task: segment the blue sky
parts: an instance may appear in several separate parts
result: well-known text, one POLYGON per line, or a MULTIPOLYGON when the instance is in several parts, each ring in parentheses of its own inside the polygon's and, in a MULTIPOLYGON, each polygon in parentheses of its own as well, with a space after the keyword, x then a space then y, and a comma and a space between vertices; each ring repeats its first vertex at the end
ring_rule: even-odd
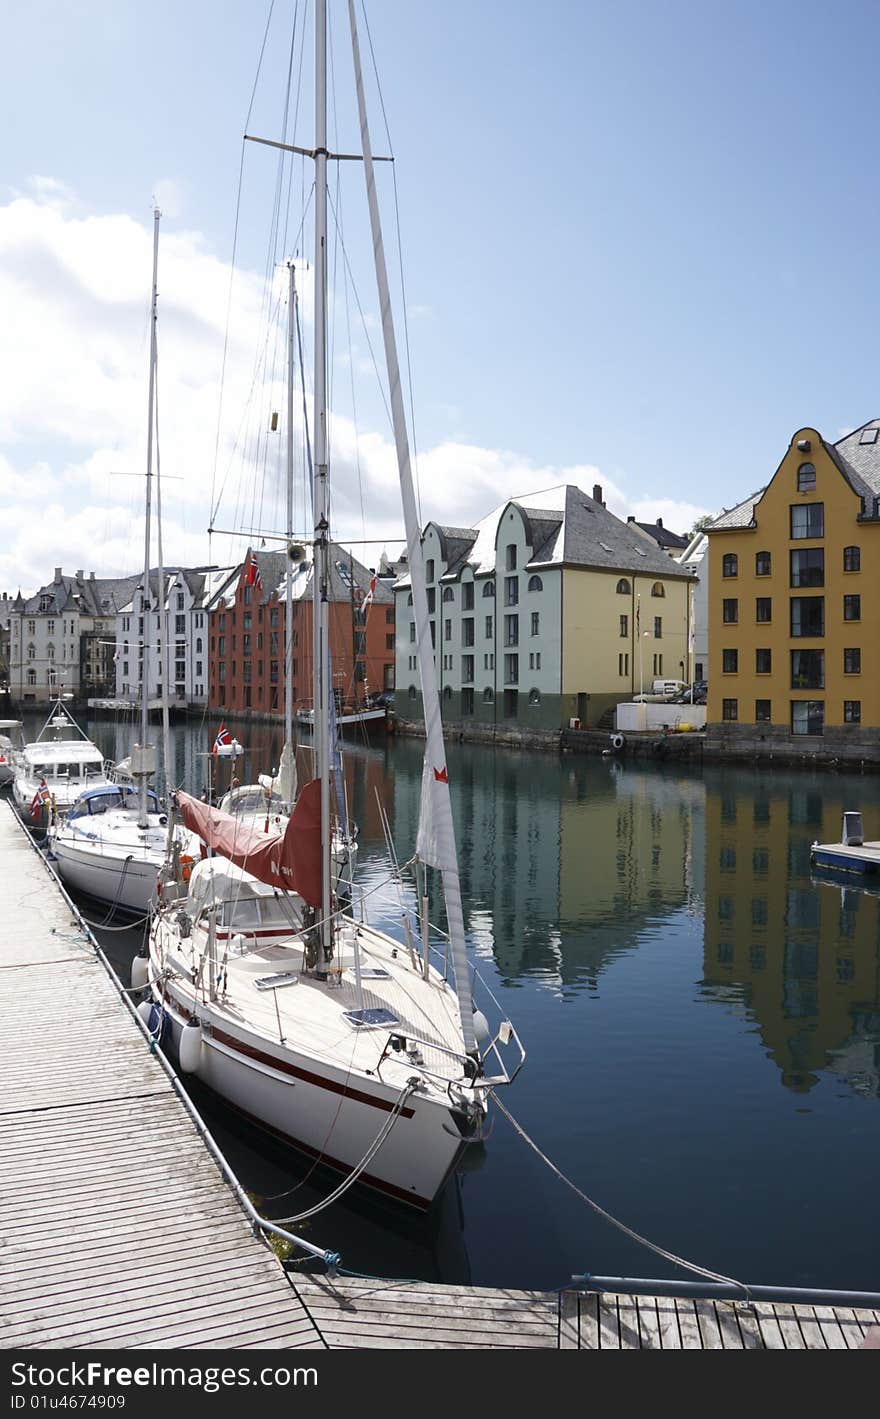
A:
MULTIPOLYGON (((615 512, 663 510, 667 525, 739 500, 770 476, 796 427, 810 422, 831 438, 879 414, 874 255, 880 200, 876 175, 880 6, 847 0, 840 4, 698 0, 639 3, 368 0, 367 8, 396 158, 414 370, 418 443, 428 459, 422 510, 450 521, 471 521, 505 496, 572 477, 613 487, 615 512)), ((188 261, 199 301, 169 304, 162 350, 178 348, 165 365, 166 464, 199 471, 168 537, 181 556, 198 557, 215 436, 217 384, 242 135, 269 4, 35 0, 4 14, 7 66, 3 89, 0 277, 16 311, 0 341, 0 500, 17 532, 0 553, 0 587, 85 555, 84 500, 102 528, 103 571, 135 549, 137 498, 106 470, 142 458, 146 308, 151 200, 156 191, 181 293, 188 261), (126 290, 113 318, 132 327, 97 382, 76 344, 106 319, 113 252, 126 262, 126 290), (36 540, 22 506, 43 475, 62 520, 36 540), (81 418, 53 416, 73 380, 81 418), (107 436, 116 410, 133 423, 107 436), (35 355, 20 359, 21 323, 35 355), (90 275, 90 232, 102 264, 90 275), (114 374, 126 395, 113 403, 114 374)), ((253 275, 252 310, 239 324, 241 360, 256 329, 276 166, 266 150, 246 152, 237 267, 253 275)), ((293 3, 276 0, 250 129, 279 134, 293 3)), ((370 385, 358 397, 359 435, 376 435, 361 472, 382 528, 393 520, 383 409, 370 385)), ((339 142, 356 143, 344 5, 332 0, 339 142)), ((364 306, 376 310, 367 265, 354 255, 363 229, 361 176, 348 164, 343 193, 347 240, 364 306)), ((309 55, 296 142, 309 143, 313 125, 309 55)), ((358 536, 355 495, 341 502, 343 531, 358 536)), ((356 334, 352 363, 366 365, 364 341, 356 334)), ((374 147, 384 147, 380 115, 374 108, 374 147)), ((352 476, 352 457, 340 464, 340 487, 352 476)))

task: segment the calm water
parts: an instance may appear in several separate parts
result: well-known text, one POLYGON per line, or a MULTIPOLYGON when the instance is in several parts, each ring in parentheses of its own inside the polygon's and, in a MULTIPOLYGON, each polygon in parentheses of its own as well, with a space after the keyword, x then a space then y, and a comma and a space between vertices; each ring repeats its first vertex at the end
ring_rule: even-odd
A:
MULTIPOLYGON (((838 838, 843 808, 862 809, 868 836, 880 838, 880 779, 728 768, 691 772, 460 745, 449 748, 468 934, 477 963, 523 1038, 529 1058, 504 1102, 542 1147, 585 1191, 640 1232, 704 1265, 755 1282, 854 1288, 880 1287, 876 1186, 880 1163, 880 897, 810 880, 810 841, 838 838)), ((309 1235, 358 1271, 505 1286, 554 1287, 576 1272, 646 1275, 677 1274, 601 1222, 553 1178, 498 1114, 489 1143, 472 1151, 432 1219, 411 1219, 366 1196, 343 1201, 309 1223, 309 1235)), ((375 746, 353 745, 346 759, 347 794, 360 829, 359 879, 369 888, 383 882, 389 868, 375 801, 381 792, 401 860, 411 855, 417 819, 421 745, 403 740, 375 746)), ((245 1183, 274 1217, 298 1211, 331 1190, 331 1179, 233 1119, 203 1090, 197 1098, 245 1183)), ((213 730, 192 723, 174 728, 176 777, 198 791, 213 730)), ((275 729, 257 725, 237 731, 250 748, 250 772, 271 768, 280 747, 275 729)), ((89 731, 110 756, 128 752, 129 730, 100 720, 89 731)), ((396 931, 395 895, 385 888, 372 897, 374 920, 396 931)), ((124 969, 136 945, 129 933, 103 937, 124 969)))

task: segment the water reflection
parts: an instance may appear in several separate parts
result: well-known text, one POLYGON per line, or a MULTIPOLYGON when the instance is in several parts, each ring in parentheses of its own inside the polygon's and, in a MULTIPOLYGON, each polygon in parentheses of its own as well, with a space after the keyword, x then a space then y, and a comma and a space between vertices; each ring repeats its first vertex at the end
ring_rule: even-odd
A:
POLYGON ((729 1001, 738 999, 754 1021, 786 1087, 802 1094, 813 1090, 825 1070, 833 1071, 861 1093, 877 1094, 880 1029, 880 986, 878 982, 879 898, 855 887, 835 884, 832 876, 810 878, 810 843, 838 839, 843 810, 862 804, 865 780, 832 778, 794 783, 786 776, 709 771, 706 775, 706 858, 705 981, 708 993, 729 1001))

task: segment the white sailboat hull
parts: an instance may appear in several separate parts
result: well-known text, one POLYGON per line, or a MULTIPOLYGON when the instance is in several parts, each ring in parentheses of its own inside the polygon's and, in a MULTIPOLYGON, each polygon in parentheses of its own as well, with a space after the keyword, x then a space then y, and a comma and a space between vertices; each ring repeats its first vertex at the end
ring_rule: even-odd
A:
MULTIPOLYGON (((210 1006, 198 1005, 202 1039, 196 1076, 250 1120, 330 1167, 348 1173, 361 1161, 385 1123, 399 1095, 399 1087, 358 1078, 353 1084, 344 1070, 293 1049, 289 1044, 275 1044, 224 1017, 212 1028, 210 1006)), ((410 1096, 379 1150, 358 1181, 416 1209, 426 1210, 441 1190, 464 1144, 451 1109, 437 1098, 410 1096)), ((170 986, 164 1002, 176 1053, 183 1025, 192 1020, 193 998, 186 1001, 170 986)))
POLYGON ((156 897, 157 877, 165 855, 154 850, 110 850, 72 843, 68 836, 55 836, 52 847, 57 869, 65 884, 96 899, 137 914, 145 914, 156 897))

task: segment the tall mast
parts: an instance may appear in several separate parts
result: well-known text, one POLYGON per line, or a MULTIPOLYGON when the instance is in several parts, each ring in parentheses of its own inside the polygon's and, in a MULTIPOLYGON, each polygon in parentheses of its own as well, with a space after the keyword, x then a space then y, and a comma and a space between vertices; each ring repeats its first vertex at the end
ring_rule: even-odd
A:
MULTIPOLYGON (((147 458, 145 502, 144 585, 142 617, 143 628, 141 674, 141 747, 144 751, 148 745, 149 725, 150 568, 152 467, 157 336, 157 299, 158 247, 160 212, 157 207, 154 212, 153 264, 148 412, 147 458)), ((147 776, 143 772, 139 776, 139 807, 138 826, 147 828, 147 776)))
POLYGON ((441 869, 455 981, 465 1049, 473 1054, 476 1050, 470 977, 465 943, 464 924, 435 659, 431 640, 421 539, 412 473, 401 382, 375 181, 371 142, 366 110, 354 0, 348 4, 365 175, 395 441, 404 517, 417 636, 417 646, 426 728, 426 748, 422 788, 422 808, 417 849, 423 861, 441 869))
MULTIPOLYGON (((173 789, 172 776, 171 745, 169 714, 169 686, 171 682, 171 656, 169 640, 170 620, 166 598, 162 534, 161 472, 158 424, 157 420, 156 435, 157 544, 158 572, 160 610, 159 621, 162 639, 161 643, 160 668, 162 676, 163 693, 161 697, 162 735, 166 801, 173 789)), ((156 335, 154 365, 157 383, 158 344, 156 335)))
POLYGON ((327 491, 328 461, 326 368, 327 282, 327 13, 326 0, 315 0, 315 160, 316 164, 315 227, 314 456, 313 483, 314 555, 312 583, 313 603, 313 640, 314 724, 316 769, 321 785, 322 862, 322 908, 318 972, 323 970, 332 954, 332 921, 329 729, 330 672, 328 598, 328 506, 327 491))
POLYGON ((293 624, 294 524, 294 392, 296 335, 296 313, 295 266, 292 259, 289 263, 289 311, 288 334, 287 411, 286 492, 285 630, 284 660, 285 668, 284 740, 279 773, 280 793, 286 804, 292 808, 296 793, 296 777, 293 723, 293 678, 292 674, 293 624))

